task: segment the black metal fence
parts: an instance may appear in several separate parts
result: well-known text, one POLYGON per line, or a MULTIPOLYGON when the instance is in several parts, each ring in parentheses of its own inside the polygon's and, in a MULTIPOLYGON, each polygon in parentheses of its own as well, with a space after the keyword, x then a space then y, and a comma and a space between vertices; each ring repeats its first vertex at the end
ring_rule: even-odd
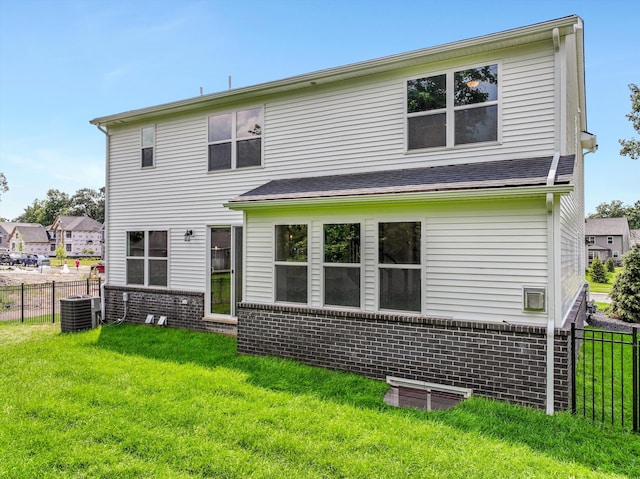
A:
POLYGON ((89 278, 85 280, 29 284, 10 285, 0 286, 0 322, 44 323, 56 321, 56 317, 60 312, 60 299, 78 295, 101 296, 101 278, 89 278))
POLYGON ((634 327, 631 332, 613 331, 576 327, 572 324, 571 332, 572 344, 572 413, 582 415, 593 422, 614 425, 640 433, 640 346, 639 341, 640 335, 638 327, 634 327))

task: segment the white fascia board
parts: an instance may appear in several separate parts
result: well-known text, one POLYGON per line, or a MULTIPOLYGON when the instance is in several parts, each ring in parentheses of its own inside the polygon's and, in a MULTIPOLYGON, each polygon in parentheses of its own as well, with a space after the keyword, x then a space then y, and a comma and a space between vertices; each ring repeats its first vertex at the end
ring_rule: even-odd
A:
POLYGON ((422 202, 426 202, 474 200, 483 200, 507 198, 519 198, 534 197, 545 198, 548 193, 555 195, 566 195, 574 190, 574 185, 567 185, 523 187, 513 188, 498 188, 477 190, 424 192, 362 195, 334 196, 307 198, 295 198, 243 201, 239 200, 227 202, 222 205, 231 210, 247 210, 268 209, 286 207, 333 206, 389 204, 403 202, 407 204, 422 202))
POLYGON ((224 100, 231 101, 301 89, 389 71, 423 63, 464 56, 546 40, 552 40, 552 30, 557 27, 562 35, 573 33, 575 24, 583 25, 581 18, 574 15, 567 17, 487 35, 427 48, 314 72, 288 78, 196 97, 188 99, 101 117, 90 120, 91 124, 108 127, 117 124, 142 121, 148 118, 204 108, 211 104, 217 104, 224 100))

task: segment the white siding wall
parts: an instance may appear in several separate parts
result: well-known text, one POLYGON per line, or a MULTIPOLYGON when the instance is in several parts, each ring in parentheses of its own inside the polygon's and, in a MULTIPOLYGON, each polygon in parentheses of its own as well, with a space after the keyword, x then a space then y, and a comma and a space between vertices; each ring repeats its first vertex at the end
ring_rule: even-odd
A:
MULTIPOLYGON (((204 291, 207 283, 206 225, 241 224, 242 214, 224 209, 224 202, 271 179, 438 165, 535 156, 553 155, 554 126, 553 109, 553 49, 550 42, 494 56, 477 57, 461 63, 444 62, 437 65, 423 65, 391 75, 371 76, 364 80, 328 87, 320 85, 293 96, 276 96, 236 106, 240 109, 262 105, 264 109, 263 168, 207 172, 207 118, 214 110, 161 118, 156 121, 155 168, 140 169, 140 128, 153 123, 111 128, 108 170, 108 228, 106 240, 109 283, 116 285, 125 285, 125 242, 127 230, 150 229, 166 229, 170 231, 170 288, 204 291), (502 103, 500 144, 413 153, 405 153, 405 80, 454 68, 465 68, 500 61, 500 79, 502 103), (185 229, 193 229, 195 234, 189 243, 182 241, 185 229)), ((247 275, 247 288, 263 279, 247 275)), ((248 251, 247 262, 253 262, 254 249, 248 251)))
POLYGON ((247 262, 245 300, 250 302, 273 303, 273 241, 275 224, 309 223, 310 291, 309 306, 322 306, 322 227, 324 223, 363 222, 361 246, 363 262, 364 310, 375 311, 377 307, 378 269, 378 222, 414 220, 423 222, 425 235, 422 252, 424 268, 423 288, 426 299, 424 314, 466 320, 545 324, 546 313, 523 312, 522 290, 525 285, 546 287, 547 277, 546 215, 544 200, 525 200, 440 203, 430 203, 401 207, 384 206, 361 208, 344 207, 316 209, 311 222, 309 212, 293 209, 277 212, 248 212, 246 235, 247 262))

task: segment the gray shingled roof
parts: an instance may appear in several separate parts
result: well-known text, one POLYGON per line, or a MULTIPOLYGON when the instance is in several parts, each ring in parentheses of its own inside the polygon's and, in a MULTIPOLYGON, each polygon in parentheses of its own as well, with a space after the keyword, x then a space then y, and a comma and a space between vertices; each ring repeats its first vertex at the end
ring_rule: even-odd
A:
POLYGON ((67 231, 73 231, 94 232, 101 231, 103 224, 87 216, 59 216, 57 219, 58 230, 67 231))
POLYGON ((585 235, 589 236, 618 235, 624 236, 629 231, 627 218, 623 217, 621 218, 588 218, 585 223, 585 235))
MULTIPOLYGON (((463 164, 351 174, 274 180, 234 198, 230 202, 323 197, 399 193, 478 189, 523 186, 545 186, 552 161, 552 157, 531 158, 463 164)), ((575 156, 560 157, 554 185, 569 184, 573 177, 573 168, 575 156)))
POLYGON ((15 229, 22 235, 22 239, 24 243, 49 243, 49 238, 43 226, 39 225, 37 226, 17 226, 15 229))

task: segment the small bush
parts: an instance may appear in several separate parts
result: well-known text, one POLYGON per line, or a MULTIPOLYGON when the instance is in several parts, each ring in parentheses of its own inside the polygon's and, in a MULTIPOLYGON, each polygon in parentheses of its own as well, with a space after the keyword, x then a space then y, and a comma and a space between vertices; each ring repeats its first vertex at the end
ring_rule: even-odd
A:
POLYGON ((612 258, 610 256, 606 261, 604 266, 607 272, 612 273, 615 271, 615 264, 612 258))
POLYGON ((640 323, 640 247, 636 246, 624 256, 622 272, 618 275, 614 284, 610 295, 612 300, 611 311, 614 316, 628 322, 640 323))
POLYGON ((590 276, 592 281, 598 283, 607 283, 607 275, 604 266, 600 260, 597 256, 592 262, 590 269, 590 276))

